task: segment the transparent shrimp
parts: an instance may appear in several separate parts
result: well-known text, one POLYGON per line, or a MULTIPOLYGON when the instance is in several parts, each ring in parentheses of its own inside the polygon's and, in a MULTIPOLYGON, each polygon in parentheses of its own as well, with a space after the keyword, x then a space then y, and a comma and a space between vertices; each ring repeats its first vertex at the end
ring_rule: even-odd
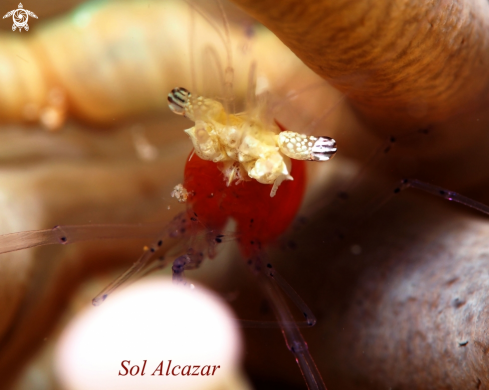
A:
MULTIPOLYGON (((200 96, 194 98, 186 88, 175 88, 168 96, 169 107, 174 112, 195 122, 195 126, 186 131, 192 142, 194 149, 186 164, 184 183, 176 187, 174 192, 178 199, 188 202, 191 213, 210 231, 221 231, 228 218, 236 220, 241 250, 253 272, 260 275, 263 271, 263 246, 273 240, 289 226, 301 202, 305 181, 302 161, 327 161, 337 152, 336 143, 332 138, 308 136, 285 130, 278 122, 270 123, 265 120, 266 100, 261 100, 256 108, 248 102, 248 113, 234 114, 228 112, 230 98, 225 98, 226 110, 219 101, 200 96), (277 190, 281 184, 284 188, 277 197, 277 190)), ((266 290, 275 310, 285 339, 290 351, 294 354, 309 389, 321 389, 326 388, 299 330, 283 301, 276 283, 272 272, 263 284, 272 284, 266 290)), ((173 268, 174 278, 180 281, 180 274, 191 262, 188 257, 178 257, 178 266, 173 268)), ((232 87, 225 75, 224 95, 229 96, 232 87)), ((249 85, 253 88, 255 67, 252 63, 250 68, 249 85)), ((255 101, 253 92, 247 94, 249 100, 255 101)), ((226 69, 232 69, 229 55, 226 69)), ((229 41, 223 39, 229 52, 229 41)))
MULTIPOLYGON (((175 188, 176 194, 186 193, 184 199, 190 206, 190 210, 208 229, 220 231, 229 217, 236 221, 240 247, 253 272, 259 275, 265 271, 268 278, 259 278, 266 287, 266 291, 275 308, 289 350, 294 354, 309 388, 322 390, 325 386, 295 322, 281 297, 279 286, 287 284, 277 282, 273 272, 267 272, 263 264, 263 246, 275 239, 290 225, 300 204, 304 190, 304 160, 319 161, 328 161, 336 151, 335 141, 328 137, 307 137, 288 131, 282 139, 278 123, 270 129, 258 115, 228 115, 220 103, 212 99, 200 97, 193 99, 185 88, 176 88, 168 96, 170 107, 174 112, 195 121, 196 125, 186 131, 193 143, 195 154, 190 156, 186 164, 184 184, 175 188), (283 187, 278 194, 277 189, 279 185, 283 187)), ((188 261, 178 267, 185 267, 188 261)))
MULTIPOLYGON (((231 55, 227 55, 225 67, 220 68, 217 53, 208 49, 209 57, 214 58, 218 73, 222 73, 224 105, 213 99, 201 97, 193 99, 189 92, 182 88, 174 90, 169 97, 171 110, 196 121, 196 126, 188 131, 195 150, 185 166, 184 184, 174 190, 180 200, 187 200, 187 211, 176 216, 172 222, 155 234, 157 227, 123 226, 58 226, 51 230, 19 233, 4 237, 4 252, 48 244, 68 244, 93 238, 100 239, 132 236, 157 237, 128 271, 124 273, 93 299, 93 305, 99 305, 120 285, 144 272, 171 264, 174 283, 186 283, 184 273, 200 266, 205 257, 214 258, 217 248, 227 236, 223 231, 230 217, 238 223, 236 236, 243 253, 277 310, 277 318, 289 348, 295 356, 310 389, 326 388, 294 320, 281 297, 282 289, 300 306, 302 313, 310 313, 306 319, 309 326, 315 322, 311 312, 287 284, 274 272, 263 266, 264 247, 275 240, 291 223, 301 202, 305 184, 305 173, 303 161, 327 161, 336 153, 335 141, 331 138, 307 136, 284 130, 278 123, 266 123, 262 117, 266 107, 265 101, 252 112, 233 114, 229 111, 233 107, 231 55), (164 248, 164 256, 155 267, 156 253, 164 248)), ((226 52, 230 53, 227 21, 222 13, 225 27, 224 40, 226 52)))

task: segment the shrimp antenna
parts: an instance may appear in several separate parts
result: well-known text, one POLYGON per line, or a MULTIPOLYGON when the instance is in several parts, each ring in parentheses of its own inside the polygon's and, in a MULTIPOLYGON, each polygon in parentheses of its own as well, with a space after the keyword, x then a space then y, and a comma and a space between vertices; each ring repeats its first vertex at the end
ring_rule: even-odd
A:
POLYGON ((189 26, 189 50, 190 64, 191 82, 192 90, 198 92, 197 88, 197 84, 195 66, 195 58, 194 54, 195 48, 194 49, 195 37, 195 8, 189 4, 190 19, 189 20, 190 25, 189 26))
POLYGON ((227 45, 226 40, 222 33, 212 20, 207 16, 205 12, 198 7, 187 0, 184 0, 192 8, 214 29, 225 46, 227 45))
POLYGON ((226 54, 226 66, 223 73, 224 75, 223 80, 226 112, 234 111, 233 85, 234 73, 232 65, 232 56, 230 32, 230 28, 228 19, 225 13, 224 8, 219 0, 216 0, 221 16, 224 28, 224 34, 208 16, 205 12, 195 5, 185 0, 214 30, 218 35, 223 44, 226 54), (228 107, 231 103, 232 107, 228 107))
POLYGON ((321 81, 312 83, 301 88, 297 90, 291 90, 283 97, 277 102, 274 102, 271 108, 271 112, 275 115, 279 109, 281 109, 284 104, 289 101, 292 100, 305 93, 318 88, 327 86, 331 85, 327 81, 323 80, 321 81))
MULTIPOLYGON (((203 54, 204 62, 206 62, 206 59, 209 58, 209 61, 214 63, 214 66, 217 71, 217 76, 220 82, 221 87, 223 95, 226 96, 225 85, 225 81, 224 74, 221 62, 219 57, 216 51, 212 46, 209 45, 205 47, 203 54)), ((227 112, 229 111, 229 101, 224 97, 224 105, 227 112)), ((206 77, 203 78, 206 80, 206 77)))
POLYGON ((257 65, 255 60, 251 62, 248 74, 247 97, 247 112, 249 113, 255 107, 256 97, 256 71, 257 65))
MULTIPOLYGON (((290 91, 290 93, 285 96, 283 100, 292 100, 292 99, 296 98, 302 94, 321 87, 328 86, 330 85, 327 81, 323 80, 319 82, 317 82, 311 83, 311 84, 294 91, 290 91)), ((280 106, 284 104, 284 101, 277 103, 276 106, 280 106)))
MULTIPOLYGON (((233 87, 234 71, 232 65, 233 61, 232 57, 232 53, 229 22, 225 12, 221 0, 215 0, 219 8, 224 27, 226 40, 225 44, 225 48, 227 53, 227 64, 224 75, 225 81, 225 88, 226 96, 229 101, 234 102, 233 95, 233 87)), ((233 113, 234 111, 234 103, 233 105, 233 113)))
POLYGON ((313 119, 303 132, 303 133, 307 135, 311 134, 316 127, 320 123, 326 118, 347 98, 348 94, 349 93, 344 93, 337 101, 333 103, 333 105, 326 109, 320 117, 316 119, 313 119))

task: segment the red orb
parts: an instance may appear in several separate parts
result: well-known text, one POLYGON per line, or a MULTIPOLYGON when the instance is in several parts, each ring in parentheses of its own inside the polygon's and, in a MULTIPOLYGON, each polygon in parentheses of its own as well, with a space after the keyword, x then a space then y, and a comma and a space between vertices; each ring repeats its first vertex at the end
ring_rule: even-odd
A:
POLYGON ((270 198, 272 185, 262 184, 253 179, 228 186, 225 177, 215 162, 203 160, 193 153, 186 163, 184 174, 184 186, 190 194, 188 202, 191 207, 191 212, 195 212, 200 222, 208 229, 222 229, 230 217, 237 222, 238 241, 244 255, 248 256, 265 245, 273 241, 286 230, 293 220, 300 206, 304 194, 306 178, 305 165, 304 161, 292 160, 291 174, 295 180, 282 182, 275 196, 270 198))

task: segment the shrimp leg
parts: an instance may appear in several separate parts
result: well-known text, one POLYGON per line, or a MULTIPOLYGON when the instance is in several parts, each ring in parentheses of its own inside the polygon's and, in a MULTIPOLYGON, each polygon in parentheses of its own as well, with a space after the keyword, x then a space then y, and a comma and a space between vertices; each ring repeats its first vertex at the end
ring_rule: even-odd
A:
POLYGON ((108 296, 111 293, 122 284, 141 271, 144 267, 148 265, 153 258, 154 254, 162 245, 164 240, 168 238, 179 238, 185 234, 188 229, 190 222, 188 218, 186 218, 186 213, 181 213, 175 217, 173 221, 163 230, 153 244, 147 248, 133 265, 105 288, 92 300, 92 304, 96 306, 100 305, 108 296))
POLYGON ((204 255, 202 251, 195 251, 190 247, 186 255, 180 256, 174 260, 172 267, 172 279, 175 284, 186 284, 184 276, 184 271, 198 268, 204 259, 204 255))
POLYGON ((96 225, 74 225, 56 226, 51 229, 29 231, 0 235, 0 254, 41 246, 57 244, 64 245, 84 241, 109 239, 148 238, 152 238, 160 232, 163 226, 160 224, 98 224, 96 225))
POLYGON ((265 272, 265 275, 260 275, 260 280, 272 304, 276 316, 281 328, 287 347, 294 355, 309 390, 325 390, 327 389, 316 365, 308 349, 308 347, 283 298, 279 286, 271 272, 265 272))
POLYGON ((459 203, 483 213, 489 216, 489 206, 471 199, 467 197, 452 191, 447 190, 437 186, 424 182, 418 180, 404 179, 401 183, 401 185, 394 190, 395 195, 402 190, 409 188, 413 188, 421 190, 436 196, 442 197, 442 198, 459 203))
POLYGON ((288 283, 287 284, 268 263, 266 267, 261 267, 261 259, 257 255, 254 259, 249 261, 248 264, 253 267, 252 272, 256 274, 261 285, 270 301, 288 348, 293 354, 304 378, 309 390, 326 390, 326 387, 319 371, 308 349, 307 344, 302 335, 297 324, 292 315, 282 295, 281 290, 283 289, 286 293, 303 312, 308 324, 313 325, 316 321, 310 310, 288 283))

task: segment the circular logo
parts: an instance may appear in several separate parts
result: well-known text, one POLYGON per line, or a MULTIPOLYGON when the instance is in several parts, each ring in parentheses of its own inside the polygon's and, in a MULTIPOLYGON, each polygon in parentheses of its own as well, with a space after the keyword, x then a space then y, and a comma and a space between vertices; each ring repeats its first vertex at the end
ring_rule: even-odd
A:
POLYGON ((13 15, 13 21, 16 26, 16 27, 21 28, 25 27, 27 25, 28 17, 26 10, 22 9, 16 9, 13 15))
POLYGON ((18 8, 9 12, 3 16, 3 19, 8 18, 6 17, 12 16, 13 20, 12 31, 16 31, 17 28, 20 33, 23 27, 25 31, 29 31, 29 25, 27 24, 29 16, 31 16, 37 19, 38 17, 31 11, 24 9, 22 3, 19 3, 18 8))

